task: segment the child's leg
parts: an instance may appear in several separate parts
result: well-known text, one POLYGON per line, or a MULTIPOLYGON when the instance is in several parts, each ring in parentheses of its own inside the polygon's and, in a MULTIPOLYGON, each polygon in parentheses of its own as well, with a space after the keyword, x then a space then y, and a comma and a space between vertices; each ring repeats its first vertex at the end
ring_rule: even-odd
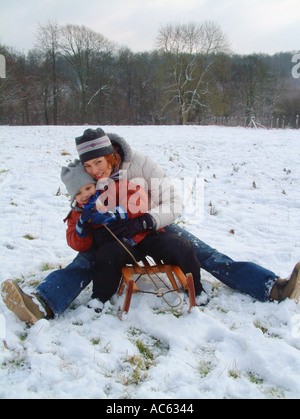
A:
POLYGON ((200 269, 201 267, 199 262, 194 252, 191 242, 182 238, 175 234, 164 232, 155 232, 147 235, 138 246, 143 253, 152 257, 156 260, 161 260, 166 264, 178 265, 184 274, 192 273, 194 281, 196 295, 200 295, 203 290, 201 283, 200 269))
MULTIPOLYGON (((96 298, 104 303, 110 299, 117 291, 121 279, 123 266, 127 263, 133 263, 131 256, 126 251, 117 241, 109 242, 102 246, 100 246, 96 254, 95 271, 93 281, 93 291, 92 298, 96 298)), ((138 249, 130 247, 130 251, 138 261, 140 259, 138 249)))

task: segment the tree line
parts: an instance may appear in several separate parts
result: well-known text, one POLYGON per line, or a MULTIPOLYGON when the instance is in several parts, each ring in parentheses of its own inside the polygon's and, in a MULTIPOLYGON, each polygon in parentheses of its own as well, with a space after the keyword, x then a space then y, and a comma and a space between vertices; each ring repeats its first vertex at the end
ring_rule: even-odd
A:
POLYGON ((262 54, 240 55, 231 53, 226 37, 219 26, 213 22, 207 21, 202 23, 170 24, 161 27, 157 36, 154 50, 135 53, 125 47, 120 47, 96 31, 80 25, 49 23, 40 26, 37 31, 35 45, 26 55, 0 44, 0 53, 6 57, 6 78, 0 79, 0 124, 19 125, 134 125, 203 124, 216 123, 248 126, 252 124, 278 128, 288 126, 298 129, 300 109, 300 80, 293 78, 291 73, 293 52, 283 52, 272 55, 262 54))

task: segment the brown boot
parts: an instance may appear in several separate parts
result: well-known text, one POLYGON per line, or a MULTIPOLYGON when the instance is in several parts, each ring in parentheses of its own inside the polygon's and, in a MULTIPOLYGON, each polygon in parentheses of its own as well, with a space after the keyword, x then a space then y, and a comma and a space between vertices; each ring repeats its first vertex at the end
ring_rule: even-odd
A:
POLYGON ((270 301, 278 301, 280 302, 288 298, 291 299, 299 299, 300 293, 300 261, 295 266, 289 278, 285 279, 278 279, 273 286, 269 297, 270 301))
POLYGON ((38 300, 34 301, 35 296, 26 295, 18 285, 16 281, 12 280, 7 280, 2 283, 2 298, 8 309, 12 311, 20 320, 32 325, 42 318, 46 318, 46 312, 41 312, 41 307, 38 303, 38 300))

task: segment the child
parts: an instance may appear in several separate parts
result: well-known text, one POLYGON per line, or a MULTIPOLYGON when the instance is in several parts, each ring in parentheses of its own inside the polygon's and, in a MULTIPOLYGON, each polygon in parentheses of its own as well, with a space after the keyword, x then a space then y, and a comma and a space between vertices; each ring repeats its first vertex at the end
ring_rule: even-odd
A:
MULTIPOLYGON (((110 172, 109 177, 102 178, 96 186, 96 180, 87 173, 81 163, 76 161, 62 168, 61 177, 71 197, 72 211, 67 215, 68 226, 66 234, 68 243, 74 250, 81 251, 89 250, 93 243, 93 230, 98 229, 105 229, 104 224, 108 226, 113 223, 121 223, 146 213, 148 209, 148 197, 146 193, 140 186, 120 178, 117 166, 108 165, 107 176, 110 172)), ((200 295, 203 290, 200 280, 200 265, 194 253, 192 245, 189 241, 162 230, 158 231, 150 230, 132 236, 131 246, 127 245, 136 260, 141 260, 147 255, 152 257, 156 260, 162 260, 167 264, 177 264, 185 274, 191 272, 193 275, 196 295, 200 295)), ((88 304, 98 312, 101 311, 105 302, 117 291, 122 274, 122 269, 125 264, 133 262, 131 255, 124 248, 113 236, 107 232, 102 236, 102 241, 97 242, 98 247, 96 252, 93 285, 92 301, 88 304)), ((111 158, 109 154, 103 157, 109 162, 111 158)))
MULTIPOLYGON (((74 162, 62 168, 61 177, 67 189, 70 196, 72 209, 69 213, 64 221, 68 221, 68 228, 66 233, 68 245, 75 250, 81 252, 89 250, 93 243, 93 230, 101 227, 104 223, 108 225, 119 220, 127 220, 144 214, 148 208, 148 197, 144 190, 137 185, 119 178, 118 171, 114 171, 110 177, 97 182, 94 178, 87 173, 81 163, 77 159, 74 162)), ((135 244, 141 241, 148 232, 145 232, 134 235, 135 244)), ((108 233, 103 235, 103 239, 96 243, 99 244, 113 237, 108 233)))

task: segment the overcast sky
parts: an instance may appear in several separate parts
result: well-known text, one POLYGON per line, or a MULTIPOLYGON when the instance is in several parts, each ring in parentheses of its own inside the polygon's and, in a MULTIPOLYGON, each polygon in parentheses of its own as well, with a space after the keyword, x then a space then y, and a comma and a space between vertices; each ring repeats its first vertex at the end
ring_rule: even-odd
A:
POLYGON ((153 49, 155 40, 161 25, 167 23, 173 23, 202 22, 206 20, 212 20, 218 23, 230 42, 233 53, 248 54, 255 52, 262 52, 271 54, 282 51, 300 51, 300 0, 0 0, 0 42, 21 51, 25 52, 34 46, 35 34, 39 24, 44 24, 48 21, 55 21, 59 24, 70 23, 84 25, 100 33, 110 40, 135 51, 149 51, 153 49))

